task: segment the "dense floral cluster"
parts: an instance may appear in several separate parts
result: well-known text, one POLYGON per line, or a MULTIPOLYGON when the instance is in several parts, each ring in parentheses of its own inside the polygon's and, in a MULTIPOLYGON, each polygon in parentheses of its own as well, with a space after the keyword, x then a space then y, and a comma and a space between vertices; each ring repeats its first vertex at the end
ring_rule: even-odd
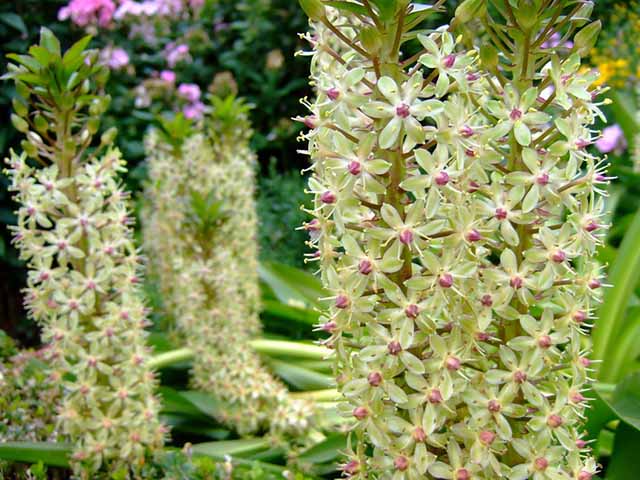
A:
POLYGON ((421 48, 415 56, 402 59, 402 45, 430 9, 413 10, 409 2, 354 2, 337 13, 319 0, 302 1, 318 32, 309 37, 313 46, 312 79, 319 93, 306 120, 313 175, 308 184, 314 199, 313 220, 306 224, 324 285, 334 295, 320 326, 330 335, 325 344, 335 349, 339 389, 346 398, 342 411, 357 420, 344 473, 352 478, 435 479, 590 480, 598 470, 580 433, 590 364, 583 339, 602 290, 601 271, 593 256, 604 232, 602 190, 609 179, 589 147, 598 136, 590 127, 600 113, 594 73, 581 69, 581 60, 594 44, 599 23, 585 25, 568 45, 566 38, 588 19, 593 4, 560 0, 508 2, 477 0, 463 2, 452 25, 463 25, 473 18, 483 19, 482 48, 464 51, 448 27, 416 35, 421 48), (344 50, 328 65, 325 60, 338 41, 344 50))
POLYGON ((148 449, 162 445, 165 431, 158 420, 159 403, 154 395, 155 381, 153 373, 145 366, 148 353, 145 341, 146 312, 138 291, 141 280, 138 255, 134 243, 126 192, 118 178, 125 165, 118 151, 110 147, 115 132, 103 135, 100 145, 91 154, 87 153, 109 99, 99 95, 98 89, 107 77, 97 62, 97 52, 83 52, 88 39, 81 41, 62 56, 57 41, 50 32, 43 30, 39 57, 12 56, 20 66, 12 65, 8 76, 15 80, 19 96, 14 101, 13 124, 26 135, 21 156, 13 152, 7 161, 10 186, 19 205, 17 226, 13 228, 15 243, 29 269, 24 301, 29 314, 42 327, 42 341, 49 346, 54 368, 54 381, 64 387, 59 413, 60 431, 74 443, 74 468, 85 476, 107 464, 111 468, 134 468, 143 462, 148 449))
POLYGON ((300 433, 308 427, 310 408, 307 403, 290 399, 284 386, 262 366, 258 355, 251 350, 248 340, 260 333, 256 216, 254 200, 254 172, 256 159, 249 147, 250 128, 245 110, 240 101, 218 100, 201 133, 190 134, 179 147, 168 144, 156 130, 146 138, 146 147, 150 179, 146 192, 148 206, 145 215, 145 243, 161 288, 166 310, 174 319, 188 346, 195 351, 193 383, 196 388, 213 393, 223 404, 218 418, 244 435, 270 428, 273 433, 300 433))
POLYGON ((36 351, 26 350, 12 356, 5 361, 0 362, 0 442, 25 441, 55 441, 59 439, 59 433, 56 427, 56 406, 60 404, 62 389, 50 370, 51 350, 46 347, 36 351))

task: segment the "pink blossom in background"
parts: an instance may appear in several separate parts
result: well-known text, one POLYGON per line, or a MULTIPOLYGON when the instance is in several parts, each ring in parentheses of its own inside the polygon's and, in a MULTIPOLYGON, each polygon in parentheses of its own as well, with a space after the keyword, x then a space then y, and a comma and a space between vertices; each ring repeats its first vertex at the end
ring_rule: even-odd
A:
POLYGON ((147 0, 140 2, 129 0, 122 0, 115 13, 114 17, 119 20, 129 15, 137 17, 142 16, 175 16, 181 12, 184 7, 182 0, 147 0))
POLYGON ((550 38, 541 44, 541 47, 544 49, 554 48, 559 46, 569 49, 573 48, 574 44, 572 41, 566 41, 561 44, 561 36, 559 32, 554 32, 550 38))
POLYGON ((58 13, 58 19, 62 21, 70 18, 72 22, 79 26, 84 27, 90 24, 97 23, 100 27, 104 27, 108 26, 112 19, 116 8, 116 6, 112 0, 71 0, 68 5, 60 9, 58 13))
POLYGON ((156 31, 155 27, 152 23, 148 22, 136 22, 130 24, 130 31, 129 38, 140 38, 144 40, 149 46, 156 46, 158 43, 158 39, 156 35, 156 31))
POLYGON ((189 47, 185 44, 181 44, 169 43, 165 48, 165 56, 168 64, 171 69, 178 63, 183 60, 187 59, 189 55, 189 47))
POLYGON ((170 70, 164 70, 160 72, 160 79, 165 82, 171 84, 175 83, 176 79, 176 73, 170 70))
POLYGON ((151 16, 155 14, 157 10, 157 7, 154 2, 147 1, 143 2, 138 2, 130 0, 123 0, 118 7, 114 15, 114 19, 120 20, 128 15, 135 16, 151 16))
POLYGON ((190 7, 195 10, 199 9, 200 8, 204 5, 205 1, 203 0, 189 0, 190 7))
POLYGON ((101 52, 102 61, 110 68, 114 70, 122 69, 128 65, 130 60, 127 52, 121 48, 117 47, 115 48, 107 48, 101 52))
POLYGON ((183 107, 183 113, 187 119, 198 119, 202 118, 205 110, 205 105, 201 102, 198 101, 183 107))
POLYGON ((195 103, 199 100, 201 95, 201 91, 199 86, 195 84, 188 84, 184 83, 179 85, 178 90, 178 95, 182 98, 186 100, 191 103, 195 103))
POLYGON ((602 153, 610 153, 608 152, 622 153, 627 147, 627 143, 622 130, 618 123, 609 127, 607 127, 602 131, 602 135, 595 143, 596 148, 602 153))

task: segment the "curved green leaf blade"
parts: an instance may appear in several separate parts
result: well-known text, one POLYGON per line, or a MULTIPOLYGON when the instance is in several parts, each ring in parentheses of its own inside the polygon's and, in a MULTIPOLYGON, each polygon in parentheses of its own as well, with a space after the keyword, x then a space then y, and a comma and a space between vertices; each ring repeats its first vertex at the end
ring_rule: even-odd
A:
POLYGON ((613 451, 607 470, 606 480, 630 480, 638 478, 638 473, 640 470, 640 455, 638 455, 638 445, 640 445, 640 432, 625 423, 621 423, 616 432, 613 451))
POLYGON ((608 281, 614 286, 605 293, 604 301, 599 310, 599 314, 593 333, 593 347, 594 357, 602 360, 598 374, 598 380, 606 382, 613 382, 617 380, 620 358, 615 357, 616 344, 618 337, 624 328, 626 309, 634 289, 640 279, 640 249, 636 243, 640 237, 640 209, 636 214, 632 223, 623 240, 614 263, 611 267, 608 281))
POLYGON ((275 374, 282 378, 286 383, 299 390, 314 390, 327 389, 333 387, 335 382, 332 377, 294 365, 280 361, 272 360, 270 364, 275 374))
POLYGON ((315 464, 337 461, 341 456, 340 452, 345 450, 347 446, 347 439, 345 435, 341 434, 333 434, 328 437, 322 442, 315 445, 302 453, 298 458, 299 462, 315 464))
POLYGON ((69 467, 69 457, 71 453, 71 445, 61 443, 39 442, 8 442, 4 443, 0 443, 0 459, 16 462, 31 464, 41 462, 47 465, 58 467, 69 467))
POLYGON ((243 439, 201 443, 192 445, 192 450, 194 453, 201 454, 218 458, 226 456, 245 455, 268 449, 271 445, 270 441, 265 438, 251 438, 247 439, 243 439))

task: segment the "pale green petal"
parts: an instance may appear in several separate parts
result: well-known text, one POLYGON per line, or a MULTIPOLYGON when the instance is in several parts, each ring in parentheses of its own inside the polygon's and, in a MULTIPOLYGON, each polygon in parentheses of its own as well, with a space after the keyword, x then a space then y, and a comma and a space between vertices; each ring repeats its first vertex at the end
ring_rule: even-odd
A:
POLYGON ((389 149, 394 147, 400 134, 402 127, 402 120, 399 116, 394 116, 388 123, 380 134, 379 139, 379 146, 384 149, 389 149))
POLYGON ((519 120, 514 123, 514 131, 515 137, 518 143, 523 146, 528 146, 531 142, 531 133, 529 129, 525 123, 519 120))
POLYGON ((377 85, 379 90, 386 99, 392 104, 399 104, 401 101, 398 84, 390 77, 385 76, 380 78, 377 85))

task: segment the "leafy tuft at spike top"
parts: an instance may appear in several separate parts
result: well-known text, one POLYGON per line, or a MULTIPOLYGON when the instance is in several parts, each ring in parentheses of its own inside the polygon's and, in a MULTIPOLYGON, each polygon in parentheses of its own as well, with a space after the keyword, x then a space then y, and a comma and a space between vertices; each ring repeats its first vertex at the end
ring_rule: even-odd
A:
POLYGON ((202 125, 193 127, 180 115, 164 125, 164 130, 154 130, 147 137, 145 143, 150 180, 145 190, 147 202, 143 225, 145 241, 161 291, 166 312, 174 319, 186 343, 195 353, 192 381, 195 388, 211 393, 220 403, 216 412, 217 419, 245 436, 269 429, 273 439, 284 440, 303 435, 310 427, 313 408, 309 402, 290 398, 285 386, 270 373, 248 342, 260 333, 257 239, 257 219, 254 199, 256 158, 249 146, 251 131, 246 106, 240 99, 211 97, 212 101, 202 125), (176 142, 168 141, 168 133, 182 132, 176 142))
POLYGON ((313 220, 306 224, 313 252, 308 261, 317 261, 324 286, 334 295, 320 322, 330 335, 324 343, 335 350, 337 383, 345 399, 340 411, 356 420, 342 472, 351 478, 408 479, 589 480, 599 471, 581 436, 589 373, 588 346, 589 319, 601 298, 602 280, 595 253, 605 231, 602 194, 608 180, 603 162, 588 148, 598 135, 590 128, 601 113, 596 74, 581 66, 581 58, 594 42, 600 23, 588 23, 593 2, 564 0, 465 0, 451 25, 428 31, 414 29, 439 7, 378 0, 343 2, 303 1, 303 8, 311 17, 311 81, 318 93, 304 122, 311 129, 305 134, 312 163, 309 191, 314 197, 313 220), (415 56, 402 57, 407 41, 414 41, 415 56), (465 28, 465 44, 451 32, 465 28), (549 37, 560 34, 562 42, 548 42, 549 37), (484 47, 473 47, 473 34, 484 47))
POLYGON ((97 51, 85 51, 91 37, 85 37, 62 54, 59 42, 49 30, 42 28, 40 45, 30 48, 30 55, 10 55, 9 71, 4 77, 15 81, 17 94, 14 100, 13 124, 25 137, 22 155, 12 151, 7 161, 11 188, 19 205, 17 226, 13 227, 14 241, 29 269, 25 301, 29 315, 38 322, 54 368, 53 381, 62 385, 62 397, 58 415, 60 436, 73 442, 72 465, 79 478, 95 478, 98 470, 134 472, 143 464, 148 453, 162 446, 166 431, 158 419, 159 403, 154 395, 156 381, 153 374, 145 365, 148 355, 145 339, 146 312, 138 291, 141 283, 139 257, 134 244, 126 192, 118 177, 126 169, 119 151, 111 146, 116 130, 103 133, 99 146, 91 144, 110 99, 101 93, 109 73, 97 64, 97 51))

